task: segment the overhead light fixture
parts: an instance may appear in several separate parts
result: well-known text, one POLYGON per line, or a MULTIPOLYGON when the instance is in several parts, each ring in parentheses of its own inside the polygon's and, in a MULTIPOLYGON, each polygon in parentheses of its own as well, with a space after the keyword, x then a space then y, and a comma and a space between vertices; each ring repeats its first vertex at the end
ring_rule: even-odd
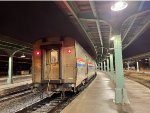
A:
POLYGON ((111 10, 115 11, 119 11, 125 9, 128 5, 128 3, 124 1, 117 1, 119 2, 115 2, 111 7, 111 10))
POLYGON ((21 56, 21 58, 27 57, 24 55, 24 52, 21 56))
POLYGON ((114 50, 114 48, 109 48, 109 50, 114 50))
POLYGON ((116 37, 112 37, 109 39, 113 41, 115 38, 116 37))

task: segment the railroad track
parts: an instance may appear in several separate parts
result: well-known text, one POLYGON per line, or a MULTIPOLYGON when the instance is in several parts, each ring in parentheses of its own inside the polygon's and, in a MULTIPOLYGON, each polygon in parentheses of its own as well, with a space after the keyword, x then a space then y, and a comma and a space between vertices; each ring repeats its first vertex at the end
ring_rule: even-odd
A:
POLYGON ((42 96, 44 97, 39 100, 15 112, 16 113, 59 113, 73 100, 90 84, 95 77, 88 82, 88 83, 81 87, 79 92, 77 94, 71 93, 66 93, 66 94, 65 98, 61 98, 61 94, 59 93, 54 93, 54 92, 49 94, 48 96, 42 96))
POLYGON ((129 76, 126 76, 126 78, 130 79, 143 85, 150 89, 150 81, 138 78, 129 76))
POLYGON ((150 88, 150 79, 148 79, 146 78, 150 75, 144 73, 132 72, 125 72, 125 77, 139 83, 149 88, 150 88))
POLYGON ((9 94, 5 96, 0 97, 0 103, 8 100, 17 98, 25 95, 33 93, 32 92, 32 90, 31 89, 27 89, 25 90, 16 92, 9 94))
POLYGON ((54 113, 58 108, 58 107, 68 100, 68 99, 71 97, 67 96, 66 97, 62 99, 59 93, 55 93, 53 94, 49 97, 47 97, 40 101, 28 106, 28 107, 25 108, 20 110, 20 111, 15 112, 17 113, 54 113))

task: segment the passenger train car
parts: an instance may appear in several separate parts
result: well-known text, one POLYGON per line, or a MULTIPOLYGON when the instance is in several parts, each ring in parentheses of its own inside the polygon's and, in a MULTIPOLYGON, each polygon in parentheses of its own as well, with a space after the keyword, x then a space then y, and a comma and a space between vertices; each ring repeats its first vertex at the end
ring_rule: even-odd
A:
POLYGON ((33 75, 33 81, 34 85, 38 86, 42 84, 47 84, 47 86, 50 90, 55 91, 77 91, 81 84, 83 84, 96 74, 96 63, 90 56, 81 46, 79 43, 72 38, 68 37, 61 38, 59 37, 49 37, 51 38, 46 38, 38 40, 33 43, 33 50, 34 50, 32 59, 33 63, 32 67, 33 75))

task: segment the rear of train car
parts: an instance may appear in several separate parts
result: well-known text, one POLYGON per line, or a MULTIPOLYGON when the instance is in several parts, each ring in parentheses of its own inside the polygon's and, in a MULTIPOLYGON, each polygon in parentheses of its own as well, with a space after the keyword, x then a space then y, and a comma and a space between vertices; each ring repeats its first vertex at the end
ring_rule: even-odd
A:
POLYGON ((50 90, 55 91, 74 91, 82 84, 83 84, 89 80, 96 72, 96 64, 95 62, 86 51, 82 48, 78 42, 73 39, 69 37, 59 38, 61 37, 49 37, 51 38, 46 38, 38 40, 33 43, 33 50, 34 48, 32 60, 33 61, 32 65, 33 77, 33 82, 36 87, 38 87, 42 85, 44 87, 49 87, 50 90))

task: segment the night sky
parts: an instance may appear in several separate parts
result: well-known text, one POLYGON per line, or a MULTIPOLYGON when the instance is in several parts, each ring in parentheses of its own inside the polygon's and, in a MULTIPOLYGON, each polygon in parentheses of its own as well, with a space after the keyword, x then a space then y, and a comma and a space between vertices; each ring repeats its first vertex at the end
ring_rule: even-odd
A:
POLYGON ((78 30, 75 26, 63 12, 58 7, 54 2, 47 1, 43 2, 40 1, 36 2, 0 2, 0 15, 1 13, 0 22, 0 33, 4 35, 7 35, 20 40, 28 42, 32 42, 41 38, 55 36, 69 36, 76 39, 84 48, 88 50, 89 53, 93 56, 95 56, 94 48, 91 47, 91 44, 88 43, 90 42, 84 39, 88 39, 87 38, 83 32, 82 34, 83 31, 78 30))
POLYGON ((150 27, 140 36, 130 45, 123 51, 123 57, 126 58, 131 57, 136 55, 145 53, 150 51, 150 27))
MULTIPOLYGON (((150 26, 149 26, 146 31, 141 34, 136 40, 123 51, 123 56, 124 58, 128 58, 133 56, 145 53, 150 51, 150 26)), ((149 10, 150 8, 150 1, 145 1, 143 6, 141 10, 142 11, 149 10)))
POLYGON ((36 40, 39 38, 48 36, 52 36, 58 35, 56 36, 63 35, 73 35, 75 38, 76 34, 74 32, 78 31, 77 30, 73 28, 73 27, 68 18, 63 15, 62 11, 58 9, 54 3, 50 2, 7 2, 9 3, 4 2, 2 3, 0 3, 0 12, 1 16, 0 21, 0 31, 5 34, 8 34, 16 38, 25 40, 26 41, 31 42, 36 40), (72 30, 70 33, 69 29, 73 29, 72 30))

